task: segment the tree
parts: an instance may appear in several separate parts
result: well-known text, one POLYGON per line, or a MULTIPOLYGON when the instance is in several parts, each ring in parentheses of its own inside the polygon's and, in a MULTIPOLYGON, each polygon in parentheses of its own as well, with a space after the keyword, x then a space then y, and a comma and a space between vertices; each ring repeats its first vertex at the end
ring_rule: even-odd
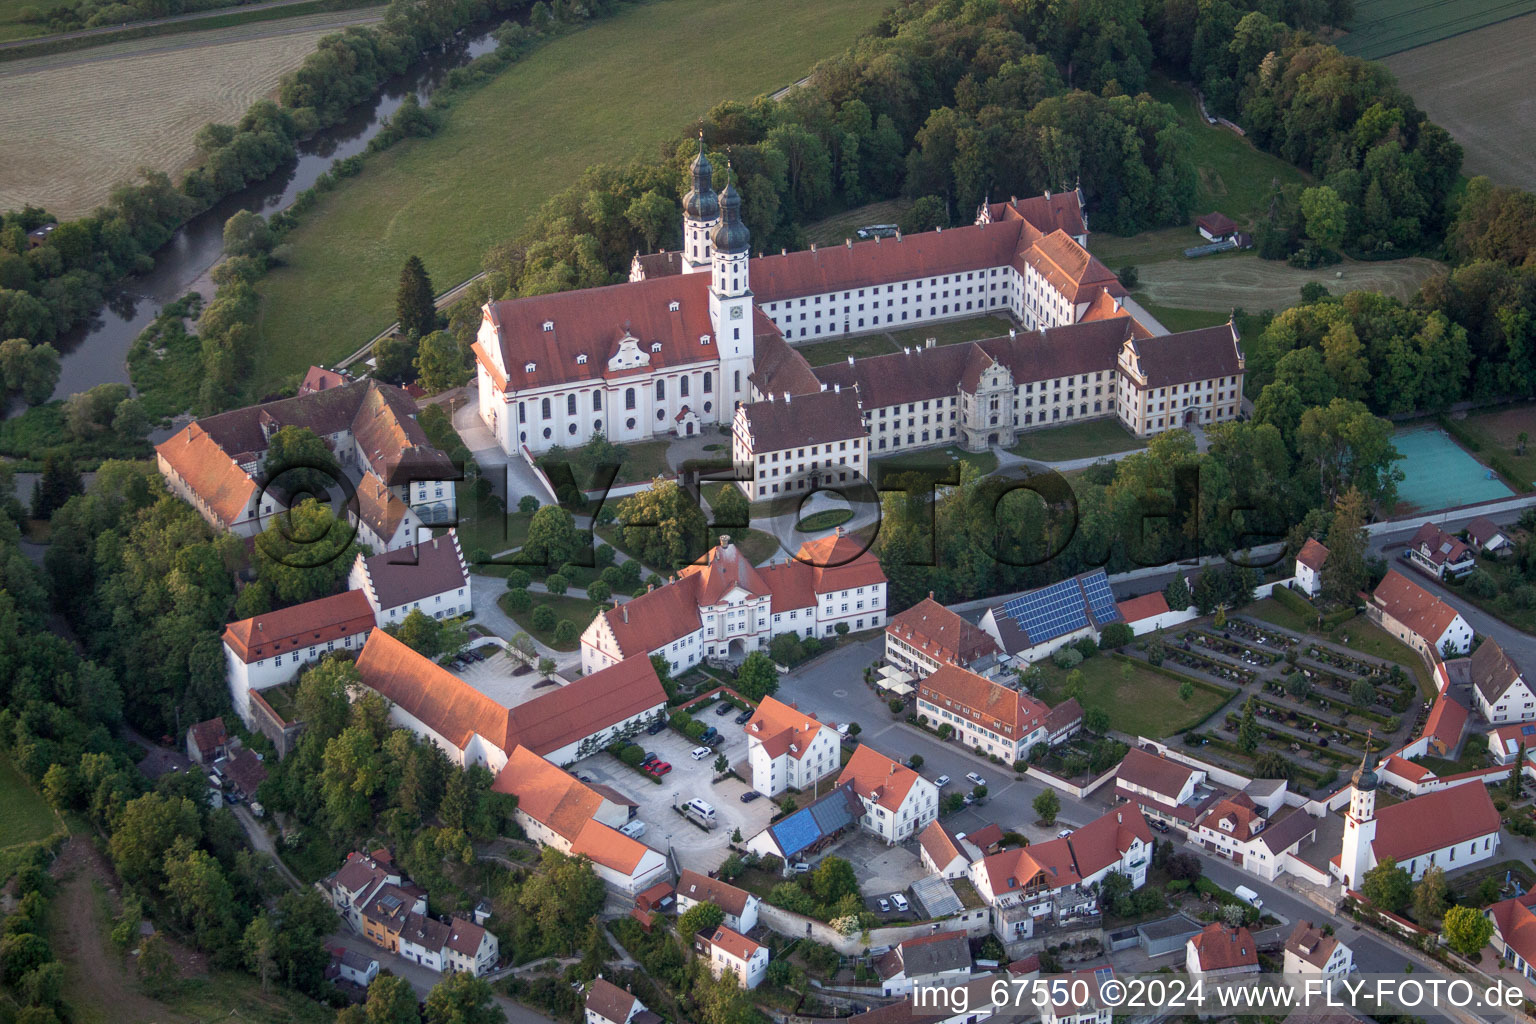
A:
POLYGON ((554 673, 556 666, 554 659, 549 657, 541 657, 538 662, 537 669, 541 675, 547 678, 554 673))
POLYGON ((1300 701, 1305 699, 1312 693, 1312 685, 1310 681, 1300 670, 1291 673, 1286 677, 1284 685, 1287 693, 1294 699, 1300 701))
POLYGON ((1365 874, 1360 891, 1373 906, 1391 913, 1399 913, 1408 906, 1413 897, 1412 881, 1407 871, 1399 867, 1393 858, 1387 857, 1380 860, 1377 865, 1365 874))
POLYGON ((255 540, 257 578, 285 605, 304 602, 335 593, 353 565, 358 548, 355 531, 334 516, 330 506, 309 498, 282 513, 273 516, 270 524, 255 540))
POLYGON ((413 335, 422 339, 436 330, 437 318, 433 289, 425 268, 419 257, 413 254, 407 260, 401 272, 396 299, 396 308, 400 331, 408 336, 413 335))
POLYGON ((586 589, 588 598, 594 602, 601 604, 610 600, 612 593, 610 586, 605 582, 599 579, 590 583, 586 589))
POLYGON ((1091 733, 1102 735, 1108 732, 1110 725, 1110 717, 1107 711, 1097 708, 1086 711, 1083 715, 1082 724, 1084 729, 1091 733))
POLYGON ((30 405, 40 405, 51 397, 61 374, 61 361, 58 351, 50 344, 45 342, 34 346, 27 352, 20 388, 24 399, 30 405))
POLYGON ((676 217, 676 202, 652 188, 636 197, 629 205, 625 212, 625 218, 636 233, 644 239, 647 253, 654 251, 660 239, 669 232, 676 217))
POLYGON ((1262 735, 1256 719, 1256 698, 1250 697, 1243 705, 1240 722, 1237 735, 1239 744, 1244 751, 1251 754, 1257 749, 1262 735))
POLYGON ((1376 688, 1368 679, 1358 678, 1351 685, 1350 694, 1351 703, 1360 708, 1368 708, 1376 702, 1376 688))
POLYGON ((518 510, 521 514, 530 515, 539 509, 540 503, 537 497, 530 494, 526 494, 519 498, 517 505, 518 510))
POLYGON ((777 667, 765 651, 752 651, 744 660, 737 673, 737 690, 744 696, 753 701, 760 701, 776 692, 779 684, 777 667))
POLYGON ((448 975, 430 991, 425 1002, 425 1024, 501 1024, 505 1016, 494 1001, 491 986, 484 980, 465 972, 456 972, 448 975))
POLYGON ((1255 769, 1256 777, 1266 779, 1291 779, 1293 775, 1293 768, 1289 760, 1282 754, 1276 751, 1266 751, 1257 758, 1255 769))
POLYGON ((244 965, 259 979, 263 993, 269 990, 271 980, 279 973, 275 956, 277 943, 277 932, 267 913, 260 913, 246 928, 242 942, 242 954, 244 965))
POLYGON ((713 528, 744 529, 750 526, 750 505, 744 493, 737 487, 728 484, 722 486, 710 503, 714 515, 713 528))
POLYGON ((1195 688, 1193 682, 1186 680, 1180 684, 1178 691, 1178 696, 1181 701, 1186 703, 1190 701, 1195 693, 1195 688))
POLYGON ((1227 623, 1226 604, 1218 604, 1215 611, 1215 615, 1213 619, 1213 627, 1219 630, 1224 629, 1227 623))
POLYGON ((413 339, 389 335, 380 338, 374 345, 372 351, 374 366, 372 376, 383 381, 399 384, 409 383, 416 375, 415 362, 419 347, 418 342, 413 339))
POLYGON ((31 514, 33 518, 48 519, 72 497, 83 493, 82 480, 71 459, 50 452, 45 456, 42 474, 34 485, 31 503, 31 514))
POLYGON ((1336 502, 1325 545, 1328 549, 1321 581, 1324 598, 1346 605, 1356 601, 1356 595, 1368 584, 1368 573, 1365 560, 1368 539, 1364 528, 1368 514, 1365 498, 1357 488, 1351 487, 1336 502))
POLYGON ((379 975, 368 987, 365 1011, 366 1024, 421 1024, 414 990, 406 979, 393 975, 379 975))
POLYGON ((1106 650, 1120 649, 1133 641, 1134 637, 1134 632, 1131 626, 1122 622, 1114 622, 1106 625, 1101 631, 1099 645, 1101 649, 1106 650))
POLYGON ((1047 788, 1035 797, 1032 806, 1040 821, 1048 826, 1054 824, 1060 809, 1060 799, 1053 789, 1047 788))
POLYGON ((572 514, 560 506, 550 505, 541 507, 532 515, 529 524, 527 538, 523 546, 521 560, 526 563, 554 567, 562 565, 573 560, 582 547, 582 536, 576 528, 572 514))
POLYGON ((1518 801, 1521 795, 1522 787, 1522 775, 1523 767, 1526 762, 1526 749, 1523 740, 1519 745, 1516 758, 1512 763, 1511 771, 1506 784, 1506 794, 1511 802, 1518 801))
POLYGON ((137 965, 138 972, 147 992, 156 998, 168 992, 179 982, 179 972, 174 958, 163 938, 158 933, 147 937, 141 945, 137 965))
POLYGON ((227 257, 265 257, 270 253, 274 243, 274 239, 268 223, 261 215, 250 210, 241 210, 226 220, 223 231, 223 251, 227 257))
POLYGON ((533 628, 540 632, 548 632, 555 627, 557 620, 557 614, 552 607, 546 604, 539 604, 532 612, 531 621, 533 628))
POLYGON ((456 337, 444 331, 432 331, 420 340, 414 362, 418 384, 428 392, 435 393, 458 387, 464 384, 471 378, 473 371, 460 348, 456 337))
POLYGON ((723 753, 718 755, 713 763, 713 769, 718 774, 724 774, 729 770, 730 766, 728 758, 723 753))
POLYGON ((1192 597, 1187 583, 1182 573, 1177 573, 1164 589, 1164 595, 1170 609, 1176 611, 1186 609, 1192 602, 1192 597))
POLYGON ((698 902, 678 917, 678 933, 691 941, 691 937, 701 932, 712 930, 718 927, 723 923, 725 915, 723 909, 710 901, 698 902))
POLYGON ((1478 957, 1481 951, 1488 944, 1493 932, 1493 922, 1474 907, 1454 906, 1444 913, 1442 933, 1449 947, 1454 951, 1470 959, 1478 957))
POLYGON ((919 198, 901 219, 900 226, 901 231, 906 234, 917 234, 950 225, 947 204, 942 197, 934 195, 926 195, 919 198))
POLYGON ((624 547, 646 564, 671 570, 692 563, 707 547, 708 526, 703 514, 692 496, 674 481, 658 479, 649 487, 618 502, 616 509, 624 547))
POLYGON ((261 467, 265 480, 277 484, 295 499, 300 492, 319 498, 327 497, 329 487, 343 475, 328 445, 308 428, 289 425, 282 428, 272 435, 261 467))
POLYGON ((558 647, 563 648, 574 647, 580 635, 579 627, 571 620, 563 619, 556 624, 552 636, 553 643, 558 647))
POLYGON ((1413 907, 1415 918, 1420 925, 1426 928, 1433 928, 1439 921, 1448 903, 1448 886, 1443 868, 1436 866, 1429 869, 1413 889, 1413 907))
POLYGON ((1300 196, 1300 206, 1305 222, 1307 236, 1320 248, 1330 250, 1338 249, 1343 241, 1348 225, 1348 208, 1333 188, 1324 185, 1308 188, 1300 196))

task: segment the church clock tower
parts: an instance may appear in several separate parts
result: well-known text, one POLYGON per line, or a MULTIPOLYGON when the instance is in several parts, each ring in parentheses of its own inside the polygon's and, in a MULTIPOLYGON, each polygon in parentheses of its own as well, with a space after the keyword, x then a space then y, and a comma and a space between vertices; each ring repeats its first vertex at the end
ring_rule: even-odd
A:
POLYGON ((720 422, 729 422, 734 413, 734 404, 750 399, 749 376, 752 370, 754 355, 753 322, 753 301, 748 279, 749 233, 740 216, 741 197, 729 181, 719 198, 720 220, 712 235, 712 276, 710 296, 711 318, 715 329, 722 376, 720 422), (724 400, 727 395, 731 401, 729 407, 724 400))
POLYGON ((1378 781, 1374 769, 1374 758, 1367 749, 1360 766, 1353 775, 1350 805, 1345 821, 1345 828, 1340 859, 1340 868, 1348 888, 1359 890, 1366 872, 1374 866, 1373 844, 1376 837, 1376 822, 1374 816, 1375 795, 1378 781))
POLYGON ((699 151, 690 166, 691 187, 684 199, 682 273, 707 272, 711 265, 711 233, 720 223, 720 205, 712 183, 712 166, 705 153, 702 130, 699 137, 699 151))

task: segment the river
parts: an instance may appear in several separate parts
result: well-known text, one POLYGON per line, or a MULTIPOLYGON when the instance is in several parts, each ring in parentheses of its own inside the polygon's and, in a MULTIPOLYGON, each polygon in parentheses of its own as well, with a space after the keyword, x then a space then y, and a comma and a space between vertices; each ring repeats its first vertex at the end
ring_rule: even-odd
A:
MULTIPOLYGON (((289 206, 299 193, 310 187, 334 162, 362 152, 410 91, 424 104, 449 71, 495 49, 497 42, 490 30, 478 35, 466 36, 444 52, 430 57, 420 67, 387 83, 371 107, 361 106, 346 120, 299 144, 297 157, 267 179, 230 196, 188 221, 155 255, 156 267, 147 274, 124 279, 93 317, 53 342, 61 354, 61 374, 54 397, 64 397, 107 382, 128 382, 126 357, 133 340, 157 315, 162 307, 183 295, 221 256, 223 224, 235 213, 245 208, 269 215, 289 206)), ((16 401, 12 413, 25 407, 16 401)))

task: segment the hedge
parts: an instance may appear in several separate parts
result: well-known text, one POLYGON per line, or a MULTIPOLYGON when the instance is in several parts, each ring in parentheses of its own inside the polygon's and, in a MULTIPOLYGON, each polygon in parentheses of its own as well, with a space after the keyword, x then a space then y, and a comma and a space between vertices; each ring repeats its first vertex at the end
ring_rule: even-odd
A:
POLYGON ((1319 610, 1307 600, 1292 589, 1287 587, 1276 586, 1272 589, 1271 596, 1280 604, 1293 612, 1307 617, 1308 621, 1315 621, 1319 610))

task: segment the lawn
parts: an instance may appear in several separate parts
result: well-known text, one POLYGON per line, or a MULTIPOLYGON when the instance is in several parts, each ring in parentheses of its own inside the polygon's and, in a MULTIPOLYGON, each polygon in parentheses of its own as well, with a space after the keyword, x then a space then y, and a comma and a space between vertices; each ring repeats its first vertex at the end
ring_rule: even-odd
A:
POLYGON ((1400 664, 1415 675, 1422 694, 1426 699, 1433 699, 1438 691, 1424 663, 1418 654, 1371 622, 1363 615, 1358 615, 1341 624, 1330 634, 1330 638, 1354 650, 1400 664))
POLYGON ((1146 443, 1132 436, 1116 419, 1110 418, 1082 422, 1066 426, 1020 433, 1018 442, 1010 451, 1014 454, 1034 460, 1049 462, 1087 458, 1143 448, 1146 443))
POLYGON ((298 720, 296 698, 298 687, 297 680, 260 690, 261 697, 284 722, 292 723, 298 720))
POLYGON ((1536 480, 1536 442, 1536 413, 1536 405, 1526 403, 1492 411, 1471 414, 1456 424, 1481 446, 1477 456, 1483 461, 1493 454, 1502 455, 1504 460, 1525 484, 1536 480), (1521 446, 1520 434, 1528 435, 1523 454, 1514 454, 1521 446))
POLYGON ((795 527, 798 532, 809 533, 820 533, 840 525, 852 518, 854 513, 851 509, 827 509, 807 516, 799 521, 795 527))
POLYGON ((520 546, 525 542, 531 516, 520 513, 476 515, 473 501, 465 502, 465 489, 461 489, 459 502, 460 518, 455 528, 458 532, 461 549, 472 562, 478 560, 471 557, 471 552, 482 552, 492 556, 520 546))
MULTIPOLYGON (((1206 310, 1188 309, 1167 306, 1151 301, 1144 292, 1134 292, 1131 297, 1171 333, 1179 333, 1219 325, 1228 321, 1229 313, 1206 310)), ((1300 301, 1299 288, 1295 301, 1300 301)))
POLYGON ((62 830, 61 822, 47 802, 7 759, 0 759, 0 849, 28 844, 49 838, 62 830))
POLYGON ((579 647, 579 641, 566 645, 556 644, 553 639, 554 629, 543 631, 534 628, 531 621, 533 610, 540 607, 551 607, 556 615, 556 626, 562 620, 569 619, 582 631, 597 614, 599 605, 585 598, 566 595, 559 596, 542 593, 533 593, 534 603, 527 613, 514 613, 507 607, 506 594, 499 595, 497 601, 502 610, 517 623, 519 627, 547 646, 559 651, 574 651, 579 647))
POLYGON ((849 356, 861 358, 901 351, 884 332, 849 337, 837 338, 832 340, 796 346, 798 350, 813 367, 845 362, 849 356))
POLYGON ((998 459, 991 451, 970 452, 953 445, 942 448, 921 450, 890 455, 874 459, 871 463, 872 476, 878 483, 882 473, 888 474, 906 471, 940 469, 953 462, 965 462, 975 466, 984 476, 997 470, 998 459))
MULTIPOLYGON (((1179 699, 1178 693, 1182 679, 1164 675, 1137 661, 1100 654, 1081 663, 1078 668, 1082 673, 1080 701, 1085 710, 1100 709, 1109 713, 1112 730, 1128 735, 1160 739, 1179 733, 1202 721, 1226 704, 1237 691, 1218 692, 1196 681, 1195 693, 1187 703, 1179 699)), ((1043 680, 1035 694, 1052 706, 1067 698, 1065 681, 1068 673, 1049 661, 1041 662, 1043 680)))
POLYGON ((662 0, 638 6, 541 47, 455 106, 435 137, 402 143, 369 161, 364 172, 322 198, 286 240, 292 255, 259 286, 264 299, 259 350, 265 355, 250 389, 259 393, 294 377, 312 362, 336 360, 392 322, 399 269, 410 254, 420 255, 440 291, 477 273, 486 250, 517 235, 540 204, 593 164, 631 160, 684 133, 711 107, 726 99, 745 100, 798 79, 819 60, 842 51, 889 6, 889 0, 784 0, 746 5, 732 0, 662 0))
POLYGON ((914 203, 908 199, 896 199, 873 203, 829 216, 821 220, 804 226, 803 230, 806 244, 829 245, 842 244, 845 240, 856 237, 856 231, 860 228, 875 224, 897 224, 914 203))
POLYGON ((1257 618, 1283 628, 1303 633, 1308 632, 1312 624, 1299 614, 1271 598, 1264 598, 1243 608, 1241 614, 1257 618))
POLYGON ((770 534, 756 529, 735 529, 730 531, 733 545, 739 547, 743 554, 756 566, 771 560, 787 557, 787 553, 776 538, 770 534))
POLYGON ((947 345, 982 339, 1005 336, 1014 325, 1012 321, 1004 317, 994 316, 984 316, 959 320, 955 320, 890 333, 898 347, 922 347, 928 338, 934 338, 937 345, 947 345))
POLYGON ((620 465, 619 471, 614 483, 618 485, 646 482, 662 475, 669 475, 671 471, 667 459, 670 442, 665 440, 628 443, 623 445, 626 454, 620 465))

